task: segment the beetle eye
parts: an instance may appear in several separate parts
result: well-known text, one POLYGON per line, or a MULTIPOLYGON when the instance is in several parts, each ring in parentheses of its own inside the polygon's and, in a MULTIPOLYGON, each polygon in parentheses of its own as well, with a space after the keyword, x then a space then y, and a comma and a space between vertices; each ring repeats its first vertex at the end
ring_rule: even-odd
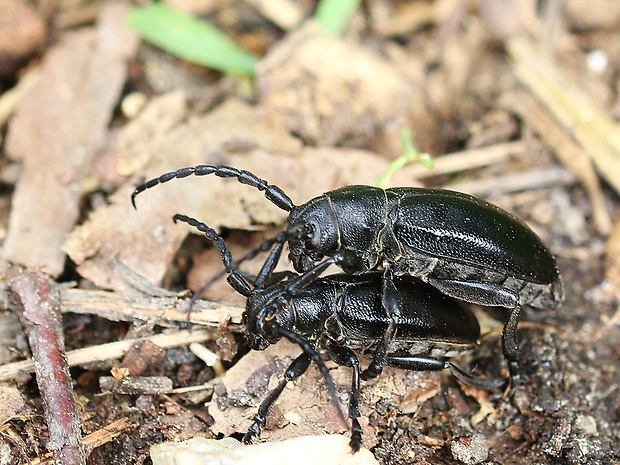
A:
POLYGON ((311 223, 307 223, 306 228, 307 233, 306 234, 305 247, 309 250, 313 250, 319 247, 321 238, 320 229, 317 223, 313 222, 309 222, 311 223))

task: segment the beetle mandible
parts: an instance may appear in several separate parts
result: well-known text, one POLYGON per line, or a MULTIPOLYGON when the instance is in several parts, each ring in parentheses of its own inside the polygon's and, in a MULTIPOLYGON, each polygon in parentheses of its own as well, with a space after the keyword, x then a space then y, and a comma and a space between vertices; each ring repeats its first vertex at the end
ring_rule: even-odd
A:
MULTIPOLYGON (((266 243, 271 246, 280 242, 288 242, 290 259, 297 272, 318 276, 314 271, 325 257, 348 273, 360 273, 383 267, 382 290, 383 308, 392 321, 387 327, 383 343, 379 346, 372 365, 361 375, 365 378, 375 376, 381 371, 382 360, 396 329, 399 308, 396 304, 398 292, 394 283, 395 276, 409 275, 419 278, 449 296, 479 305, 505 307, 512 310, 502 333, 502 349, 507 360, 513 387, 520 381, 519 350, 516 332, 521 309, 525 305, 534 309, 557 308, 564 298, 563 286, 555 258, 537 235, 519 219, 494 205, 472 196, 448 190, 406 187, 385 189, 368 186, 347 186, 323 194, 297 206, 279 187, 270 184, 250 172, 226 166, 199 165, 168 173, 138 186, 130 197, 135 207, 135 197, 145 190, 176 178, 214 174, 224 178, 234 178, 263 192, 270 202, 289 213, 286 231, 266 243)), ((270 275, 283 250, 275 246, 266 261, 272 266, 263 273, 270 275)))
MULTIPOLYGON (((260 434, 271 406, 280 395, 287 383, 301 377, 314 359, 323 374, 334 404, 339 409, 333 382, 317 351, 323 349, 333 362, 353 369, 348 411, 351 422, 351 447, 354 452, 360 449, 362 438, 362 430, 359 422, 360 376, 360 364, 356 352, 373 358, 381 345, 388 327, 394 320, 384 312, 382 300, 382 272, 372 271, 358 275, 340 274, 319 278, 326 264, 314 269, 315 275, 286 275, 288 279, 275 282, 266 282, 260 277, 266 274, 261 271, 251 287, 246 279, 238 270, 222 238, 209 226, 192 218, 177 214, 173 220, 187 223, 204 233, 218 249, 231 285, 236 291, 247 298, 243 319, 250 348, 261 351, 285 337, 300 346, 304 350, 287 368, 281 381, 263 400, 244 439, 247 444, 260 434)), ((418 279, 408 276, 400 276, 393 279, 397 294, 395 304, 399 311, 396 317, 397 330, 381 361, 381 367, 388 365, 407 370, 432 371, 448 369, 462 382, 484 389, 500 388, 506 380, 477 378, 463 371, 448 360, 453 356, 469 351, 475 346, 480 335, 478 320, 469 308, 460 306, 458 302, 418 279)))

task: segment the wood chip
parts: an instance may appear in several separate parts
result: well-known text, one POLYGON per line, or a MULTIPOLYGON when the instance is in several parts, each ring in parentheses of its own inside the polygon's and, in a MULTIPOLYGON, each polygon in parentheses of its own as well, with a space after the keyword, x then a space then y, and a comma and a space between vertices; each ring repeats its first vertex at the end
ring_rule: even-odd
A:
POLYGON ((127 59, 134 54, 138 42, 136 36, 123 24, 127 6, 111 1, 102 12, 96 30, 91 28, 81 30, 69 35, 48 53, 41 68, 41 78, 23 102, 10 125, 5 151, 13 158, 24 163, 13 197, 8 232, 2 252, 4 259, 58 276, 64 268, 65 254, 60 247, 78 218, 82 184, 89 176, 95 155, 104 143, 108 123, 126 77, 127 59))
POLYGON ((598 169, 600 175, 620 194, 620 132, 618 124, 609 117, 607 112, 592 98, 576 85, 577 81, 566 68, 560 68, 549 54, 545 53, 529 39, 522 37, 510 39, 507 48, 512 59, 514 74, 531 94, 541 102, 558 122, 566 133, 577 142, 598 169))

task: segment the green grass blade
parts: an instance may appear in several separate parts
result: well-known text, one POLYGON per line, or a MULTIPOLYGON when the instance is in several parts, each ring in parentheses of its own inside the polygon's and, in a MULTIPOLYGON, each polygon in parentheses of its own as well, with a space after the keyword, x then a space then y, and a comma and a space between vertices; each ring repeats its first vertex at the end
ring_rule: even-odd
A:
POLYGON ((315 13, 315 19, 324 31, 336 35, 342 35, 348 24, 351 17, 359 5, 360 0, 321 0, 315 13))
POLYGON ((188 15, 161 3, 150 3, 142 7, 136 8, 129 12, 126 19, 129 26, 140 34, 143 39, 184 60, 220 71, 227 74, 245 75, 254 76, 257 57, 240 47, 215 27, 194 16, 188 15))
POLYGON ((399 130, 399 136, 403 151, 402 155, 392 161, 388 167, 375 183, 376 187, 388 188, 393 174, 410 164, 417 163, 429 169, 434 169, 434 162, 428 153, 420 153, 414 142, 409 129, 402 125, 399 130))

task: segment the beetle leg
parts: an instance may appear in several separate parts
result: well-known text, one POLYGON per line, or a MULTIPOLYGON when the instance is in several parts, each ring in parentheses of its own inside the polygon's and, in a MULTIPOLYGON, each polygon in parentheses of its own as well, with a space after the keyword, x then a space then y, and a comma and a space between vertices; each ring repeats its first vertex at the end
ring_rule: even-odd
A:
POLYGON ((446 362, 446 366, 457 379, 467 385, 484 390, 493 390, 505 387, 510 383, 507 380, 499 378, 490 379, 477 377, 465 372, 451 362, 446 362))
POLYGON ((521 376, 519 367, 520 351, 516 333, 521 309, 518 294, 499 285, 493 284, 441 279, 430 276, 427 279, 429 283, 444 293, 452 297, 480 305, 505 307, 513 310, 504 326, 502 334, 502 349, 507 362, 511 380, 510 382, 511 390, 520 382, 521 376))
POLYGON ((379 375, 386 364, 386 359, 389 347, 393 340, 397 330, 400 313, 399 304, 399 296, 398 291, 394 282, 394 274, 391 268, 387 267, 384 272, 382 278, 382 306, 385 312, 391 319, 384 335, 376 350, 371 363, 362 373, 362 379, 366 380, 374 378, 379 375))
POLYGON ((398 368, 413 371, 439 371, 448 368, 448 362, 442 359, 439 359, 428 356, 412 355, 390 355, 385 358, 388 365, 398 368))
POLYGON ((338 364, 353 368, 352 379, 352 383, 349 402, 349 416, 352 422, 350 446, 353 452, 357 452, 360 448, 362 440, 362 429, 358 419, 360 416, 359 406, 360 390, 360 373, 359 360, 353 351, 344 347, 336 345, 333 341, 326 340, 326 349, 331 359, 338 364))
POLYGON ((277 325, 273 319, 271 325, 272 325, 271 330, 276 333, 301 347, 304 352, 311 360, 315 362, 324 378, 333 404, 341 421, 346 425, 346 421, 337 397, 335 386, 328 370, 320 355, 309 341, 305 339, 301 336, 291 331, 277 325))
POLYGON ((504 307, 513 309, 517 307, 519 303, 519 297, 517 293, 498 284, 459 280, 443 279, 429 275, 424 280, 448 296, 461 300, 479 305, 504 307))
POLYGON ((303 351, 289 366, 285 372, 283 378, 275 388, 269 392, 267 396, 260 405, 257 413, 254 418, 254 421, 243 438, 243 442, 247 444, 251 443, 254 438, 259 436, 262 428, 264 427, 270 407, 281 394, 288 382, 293 381, 306 372, 311 362, 310 356, 303 351))
POLYGON ((396 320, 391 320, 387 328, 383 338, 379 344, 376 350, 371 363, 361 374, 362 380, 368 380, 374 378, 381 374, 384 366, 388 363, 389 358, 387 354, 388 349, 395 336, 397 328, 396 320))
POLYGON ((463 371, 451 362, 441 359, 425 356, 420 356, 407 355, 403 356, 387 356, 387 363, 391 366, 412 371, 439 371, 445 369, 449 369, 456 378, 466 384, 479 389, 488 390, 492 390, 500 388, 507 384, 506 380, 500 379, 486 379, 473 376, 463 371))
POLYGON ((507 359, 509 371, 511 379, 510 386, 510 390, 513 390, 519 383, 521 379, 521 375, 519 366, 520 352, 519 346, 516 335, 517 327, 521 309, 519 303, 512 311, 508 320, 504 326, 502 334, 502 345, 505 358, 507 359))
POLYGON ((255 280, 255 288, 264 288, 266 282, 270 281, 274 270, 281 256, 284 245, 284 242, 276 242, 275 246, 273 247, 255 280))
POLYGON ((382 305, 387 315, 390 316, 395 323, 397 318, 400 315, 400 310, 398 302, 398 291, 394 281, 395 277, 392 268, 387 265, 382 276, 382 305))
POLYGON ((287 288, 287 296, 293 296, 298 290, 303 288, 313 282, 316 281, 327 268, 332 265, 336 265, 342 268, 348 273, 352 273, 362 269, 362 259, 356 252, 348 250, 341 250, 304 273, 287 288))

